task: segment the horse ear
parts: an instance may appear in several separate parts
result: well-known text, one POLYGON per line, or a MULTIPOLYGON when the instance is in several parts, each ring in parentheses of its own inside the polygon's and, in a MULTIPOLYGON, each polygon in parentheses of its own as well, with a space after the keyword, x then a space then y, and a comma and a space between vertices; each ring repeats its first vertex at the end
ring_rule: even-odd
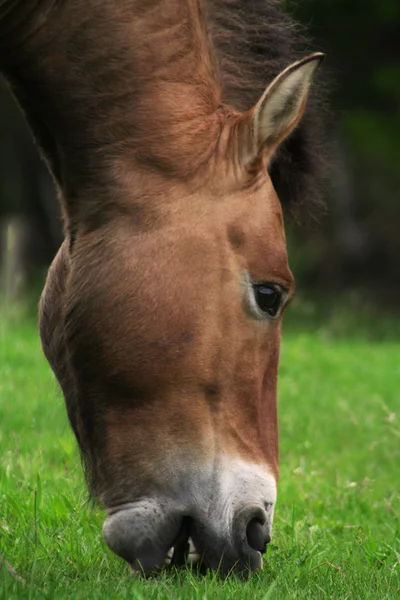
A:
POLYGON ((241 146, 239 150, 243 164, 248 165, 254 162, 263 155, 268 157, 272 155, 282 141, 295 129, 303 114, 307 103, 309 88, 314 74, 325 55, 321 53, 315 53, 289 66, 276 77, 268 87, 253 109, 244 115, 238 141, 241 146), (243 131, 244 124, 247 131, 243 131))

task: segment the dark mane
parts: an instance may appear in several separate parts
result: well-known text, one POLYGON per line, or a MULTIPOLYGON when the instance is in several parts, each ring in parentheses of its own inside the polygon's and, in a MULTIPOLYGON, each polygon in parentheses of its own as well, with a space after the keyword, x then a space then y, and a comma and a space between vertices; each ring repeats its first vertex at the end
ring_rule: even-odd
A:
MULTIPOLYGON (((291 63, 317 49, 309 47, 303 28, 283 11, 282 4, 279 0, 208 0, 208 19, 212 23, 211 36, 218 63, 219 76, 223 94, 223 101, 241 111, 249 109, 258 99, 268 84, 277 74, 291 63)), ((298 218, 301 214, 303 206, 310 212, 322 203, 322 185, 325 169, 325 161, 323 149, 322 110, 321 94, 314 85, 306 113, 297 129, 282 145, 270 168, 270 174, 275 187, 284 207, 288 207, 291 213, 298 218)))

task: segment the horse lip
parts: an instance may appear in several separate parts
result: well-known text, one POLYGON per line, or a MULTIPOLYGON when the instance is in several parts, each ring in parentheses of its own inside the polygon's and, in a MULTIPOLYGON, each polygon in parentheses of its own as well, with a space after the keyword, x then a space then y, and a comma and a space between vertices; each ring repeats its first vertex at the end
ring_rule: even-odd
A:
POLYGON ((182 517, 179 512, 168 510, 168 506, 156 500, 149 499, 131 503, 126 503, 108 508, 107 517, 103 525, 103 535, 106 543, 113 552, 128 562, 133 570, 147 576, 162 568, 169 548, 173 545, 181 530, 182 524, 182 517))
POLYGON ((149 535, 148 524, 140 519, 130 521, 138 508, 138 503, 126 503, 121 505, 110 507, 107 510, 108 517, 103 530, 106 542, 112 550, 127 561, 134 573, 141 574, 146 577, 166 566, 182 567, 186 565, 198 563, 201 557, 195 546, 190 534, 191 519, 185 515, 176 518, 174 528, 175 534, 168 539, 165 535, 168 525, 160 530, 156 525, 152 530, 153 536, 149 535))
POLYGON ((127 510, 131 508, 135 508, 140 502, 141 501, 138 501, 134 502, 130 502, 119 505, 109 507, 105 507, 105 511, 108 517, 113 515, 119 512, 127 510))

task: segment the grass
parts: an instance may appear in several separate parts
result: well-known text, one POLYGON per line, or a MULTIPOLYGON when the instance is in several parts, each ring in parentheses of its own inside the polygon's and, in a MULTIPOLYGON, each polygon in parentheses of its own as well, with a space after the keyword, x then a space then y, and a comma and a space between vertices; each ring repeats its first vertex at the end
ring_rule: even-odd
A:
POLYGON ((262 572, 252 575, 246 584, 234 577, 224 580, 213 574, 202 577, 188 571, 165 574, 148 581, 133 578, 125 564, 109 552, 101 538, 102 510, 88 506, 76 445, 68 426, 63 402, 40 349, 35 323, 9 311, 0 313, 0 553, 9 563, 0 567, 0 599, 73 599, 270 600, 285 598, 383 599, 400 598, 400 334, 395 321, 349 309, 344 302, 320 320, 312 305, 303 302, 288 315, 285 327, 280 376, 281 481, 273 537, 262 572))

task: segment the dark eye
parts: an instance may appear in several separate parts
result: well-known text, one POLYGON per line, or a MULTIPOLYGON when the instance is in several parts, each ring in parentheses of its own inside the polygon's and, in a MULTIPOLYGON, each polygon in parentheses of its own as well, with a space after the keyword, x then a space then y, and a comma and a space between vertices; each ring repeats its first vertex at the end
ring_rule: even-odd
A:
POLYGON ((263 284, 253 284, 255 299, 258 306, 261 311, 272 317, 276 316, 281 306, 283 291, 278 285, 274 284, 265 283, 263 284))

